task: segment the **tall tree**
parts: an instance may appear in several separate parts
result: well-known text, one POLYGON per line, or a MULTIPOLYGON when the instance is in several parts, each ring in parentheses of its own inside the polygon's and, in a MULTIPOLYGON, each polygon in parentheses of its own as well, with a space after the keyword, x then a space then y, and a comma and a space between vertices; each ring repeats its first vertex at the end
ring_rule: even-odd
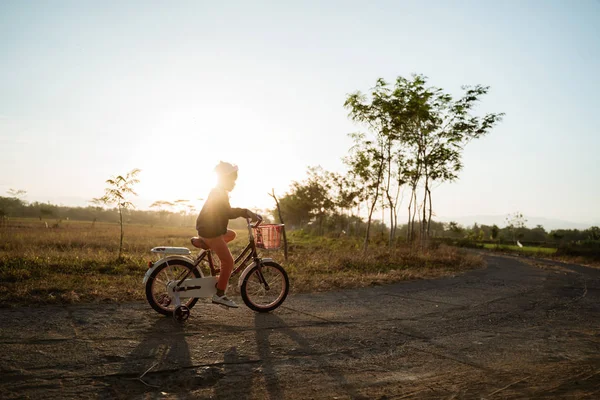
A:
POLYGON ((319 166, 308 168, 308 178, 305 185, 300 188, 301 195, 309 200, 312 205, 311 216, 315 219, 318 224, 318 228, 319 234, 323 234, 323 225, 325 217, 332 209, 334 205, 334 202, 331 197, 332 182, 331 180, 330 173, 319 166))
POLYGON ((159 221, 164 222, 166 221, 169 214, 169 213, 173 212, 174 206, 175 208, 175 203, 165 200, 158 200, 153 202, 150 206, 151 209, 156 209, 158 213, 159 217, 159 221))
POLYGON ((368 247, 373 214, 377 205, 384 174, 385 162, 383 155, 381 140, 376 146, 372 141, 366 140, 364 134, 353 134, 352 136, 355 141, 355 145, 351 148, 350 153, 344 160, 346 164, 350 167, 351 174, 355 177, 359 185, 364 187, 360 198, 366 202, 368 211, 367 223, 363 247, 365 252, 368 247))
POLYGON ((308 178, 301 182, 293 182, 291 186, 291 190, 279 199, 280 210, 286 215, 286 220, 292 225, 299 226, 316 223, 317 224, 319 233, 322 233, 323 223, 326 215, 332 211, 334 203, 331 197, 331 184, 330 173, 324 170, 320 167, 308 167, 308 178))
POLYGON ((495 223, 491 228, 491 232, 490 236, 491 240, 495 241, 498 239, 499 231, 500 233, 500 229, 495 223))
POLYGON ((357 186, 356 182, 351 173, 344 174, 336 173, 329 173, 330 184, 332 192, 331 196, 336 212, 339 210, 339 214, 336 221, 339 225, 339 230, 351 230, 350 224, 353 216, 354 207, 358 205, 360 190, 357 186))
POLYGON ((18 189, 9 188, 7 191, 7 193, 10 197, 18 199, 20 199, 26 195, 27 193, 27 191, 18 189))
POLYGON ((585 231, 588 235, 588 239, 591 240, 600 240, 600 227, 596 226, 592 226, 585 231))
POLYGON ((508 215, 505 219, 506 224, 507 224, 506 228, 510 231, 512 236, 512 240, 516 242, 517 241, 517 237, 521 231, 526 227, 527 220, 522 213, 517 211, 517 212, 508 215))
MULTIPOLYGON (((400 77, 396 79, 393 89, 382 79, 378 80, 369 100, 359 93, 350 95, 345 106, 351 109, 351 117, 355 120, 367 123, 371 130, 375 132, 379 141, 383 143, 382 156, 389 177, 392 172, 392 154, 397 153, 401 154, 397 162, 405 164, 404 173, 405 177, 404 181, 410 184, 412 192, 409 209, 409 236, 413 231, 417 209, 421 211, 420 236, 425 240, 430 232, 431 218, 433 214, 431 188, 436 182, 451 181, 457 178, 457 174, 462 167, 461 160, 462 150, 467 143, 488 133, 501 119, 502 113, 490 113, 480 117, 472 115, 473 109, 482 96, 488 93, 489 88, 480 85, 463 87, 464 95, 457 100, 439 88, 427 86, 427 78, 422 75, 413 75, 411 79, 400 77), (417 194, 418 188, 422 188, 421 203, 417 194)), ((384 191, 389 192, 391 179, 387 179, 384 191)), ((387 204, 392 209, 391 195, 387 204)))
POLYGON ((133 189, 134 185, 140 181, 136 178, 140 171, 139 169, 133 169, 133 170, 124 175, 119 175, 106 180, 109 187, 105 188, 105 193, 102 197, 93 199, 93 202, 108 205, 116 205, 119 214, 120 232, 120 242, 118 256, 118 260, 122 259, 123 246, 124 230, 123 212, 130 208, 134 208, 134 205, 127 199, 131 195, 137 195, 133 189))

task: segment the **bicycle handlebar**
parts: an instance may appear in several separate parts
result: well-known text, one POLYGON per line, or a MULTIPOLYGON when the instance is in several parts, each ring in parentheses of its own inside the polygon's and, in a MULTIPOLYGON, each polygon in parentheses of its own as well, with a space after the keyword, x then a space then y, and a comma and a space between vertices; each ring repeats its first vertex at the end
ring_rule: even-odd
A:
POLYGON ((257 223, 252 224, 250 218, 246 218, 248 226, 254 228, 258 227, 263 221, 263 220, 259 215, 259 219, 255 222, 257 223))

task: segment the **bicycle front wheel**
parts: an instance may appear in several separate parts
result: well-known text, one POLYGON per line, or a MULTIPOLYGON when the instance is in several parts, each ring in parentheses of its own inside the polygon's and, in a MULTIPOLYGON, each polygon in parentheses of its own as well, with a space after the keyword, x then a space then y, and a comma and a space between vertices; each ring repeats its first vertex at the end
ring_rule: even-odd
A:
POLYGON ((242 298, 245 304, 251 309, 258 312, 268 312, 274 310, 282 304, 288 295, 289 289, 289 280, 286 272, 281 265, 270 261, 262 262, 262 266, 255 265, 244 278, 240 288, 242 298))

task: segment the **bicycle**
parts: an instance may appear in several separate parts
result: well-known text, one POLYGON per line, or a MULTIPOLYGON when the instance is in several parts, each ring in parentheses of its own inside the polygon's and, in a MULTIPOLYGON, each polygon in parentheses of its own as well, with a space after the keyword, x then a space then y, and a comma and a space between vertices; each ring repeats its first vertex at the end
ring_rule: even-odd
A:
MULTIPOLYGON (((190 239, 193 246, 201 249, 194 261, 190 251, 187 247, 154 247, 151 252, 160 256, 157 262, 148 262, 149 268, 143 280, 147 300, 152 308, 160 314, 173 317, 180 322, 188 319, 192 308, 200 298, 212 297, 216 292, 217 275, 219 271, 215 266, 211 251, 201 238, 194 237, 190 239), (201 264, 205 259, 208 263, 210 275, 205 276, 201 264)), ((257 248, 268 250, 279 248, 281 244, 281 234, 284 228, 283 224, 261 224, 260 220, 253 225, 247 218, 249 241, 245 248, 235 259, 231 278, 242 271, 238 281, 241 296, 246 306, 257 312, 270 312, 279 307, 285 300, 289 291, 289 279, 285 269, 271 258, 259 258, 257 248)))

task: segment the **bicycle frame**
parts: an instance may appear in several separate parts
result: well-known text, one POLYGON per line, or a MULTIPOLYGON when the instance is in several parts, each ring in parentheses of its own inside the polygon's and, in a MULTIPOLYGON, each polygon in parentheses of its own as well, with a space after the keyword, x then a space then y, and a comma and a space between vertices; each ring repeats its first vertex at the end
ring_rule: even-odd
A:
MULTIPOLYGON (((259 272, 258 276, 260 283, 265 285, 266 290, 270 289, 268 284, 260 271, 263 260, 273 261, 268 258, 262 259, 258 256, 254 236, 252 230, 252 226, 248 220, 249 242, 239 255, 234 259, 234 268, 230 277, 236 276, 244 267, 246 271, 250 271, 248 267, 254 264, 258 265, 259 272)), ((202 288, 199 286, 195 286, 194 281, 198 279, 206 279, 204 278, 196 278, 188 281, 188 278, 194 270, 199 268, 200 264, 203 260, 207 259, 210 269, 211 277, 213 277, 219 272, 215 267, 211 249, 207 250, 202 250, 193 264, 194 268, 188 270, 182 278, 177 278, 178 281, 173 288, 174 293, 184 292, 202 288), (193 285, 186 287, 183 283, 187 281, 193 285)), ((243 273, 239 281, 241 282, 244 275, 243 273)), ((255 227, 261 224, 257 223, 255 227)))

